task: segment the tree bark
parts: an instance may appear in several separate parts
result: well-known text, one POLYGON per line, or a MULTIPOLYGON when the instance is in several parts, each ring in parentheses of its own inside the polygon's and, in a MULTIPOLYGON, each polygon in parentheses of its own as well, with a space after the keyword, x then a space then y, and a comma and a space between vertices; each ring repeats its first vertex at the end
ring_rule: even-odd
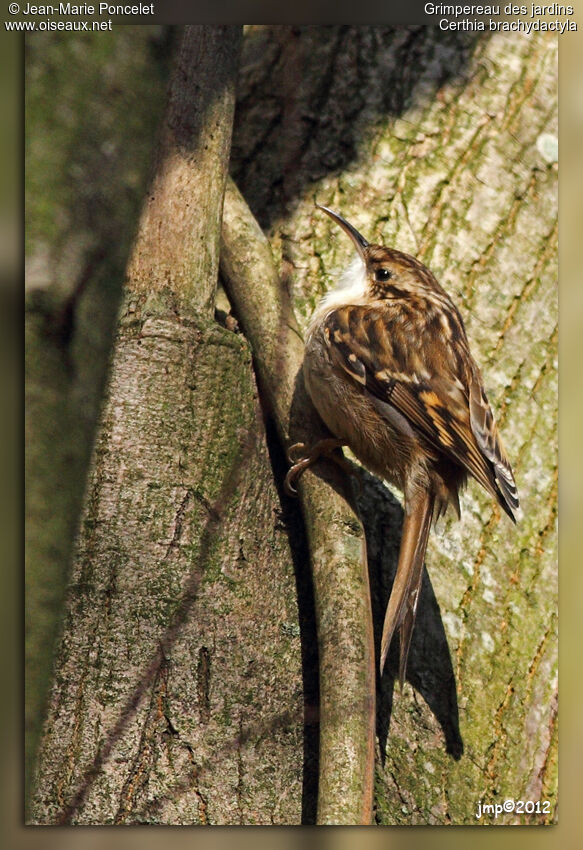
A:
MULTIPOLYGON (((343 213, 366 237, 415 254, 429 266, 459 305, 516 473, 524 513, 515 529, 472 482, 462 500, 462 522, 448 519, 432 534, 405 690, 393 695, 393 658, 378 689, 375 818, 379 824, 475 823, 478 803, 515 799, 550 801, 548 814, 505 813, 496 823, 553 822, 556 796, 556 208, 556 38, 495 35, 489 39, 419 27, 251 27, 246 35, 240 73, 231 169, 247 202, 269 238, 277 267, 303 328, 316 301, 350 258, 350 245, 313 206, 314 197, 343 213)), ((317 704, 314 612, 304 525, 295 506, 278 491, 286 467, 271 419, 279 423, 277 392, 268 392, 258 344, 213 322, 211 288, 190 287, 187 271, 174 291, 171 268, 197 262, 185 234, 151 275, 136 247, 68 605, 67 622, 44 740, 34 813, 37 822, 113 823, 295 823, 315 820, 316 756, 313 721, 317 704), (266 420, 264 427, 251 366, 253 356, 266 420)), ((359 511, 365 529, 377 646, 398 549, 401 517, 399 501, 386 486, 362 471, 359 511)), ((154 235, 156 222, 177 220, 178 232, 189 234, 188 192, 177 204, 157 186, 141 231, 154 235)), ((165 256, 164 239, 147 239, 142 256, 165 256)), ((158 164, 164 187, 176 171, 158 164)), ((323 483, 308 471, 304 488, 323 483)), ((346 657, 347 677, 354 674, 353 657, 346 657)))
POLYGON ((150 168, 156 130, 162 113, 167 67, 163 38, 156 32, 129 27, 113 34, 102 33, 63 40, 56 34, 39 33, 26 42, 25 136, 26 152, 26 416, 26 506, 25 783, 28 792, 47 701, 56 638, 61 628, 74 539, 78 529, 85 483, 98 420, 124 273, 150 168))
MULTIPOLYGON (((468 33, 442 33, 429 27, 355 27, 305 28, 267 27, 250 30, 245 44, 231 167, 241 191, 269 237, 281 273, 291 292, 301 327, 305 326, 314 304, 351 258, 350 242, 312 205, 315 199, 341 212, 368 238, 416 255, 432 269, 460 308, 516 473, 523 513, 514 529, 476 484, 470 483, 462 499, 462 522, 447 518, 431 536, 425 579, 409 665, 410 687, 394 695, 390 669, 379 687, 377 721, 376 820, 380 823, 477 823, 478 802, 495 802, 507 798, 546 801, 534 814, 506 812, 495 823, 549 823, 555 819, 557 768, 557 444, 557 297, 557 38, 540 34, 530 38, 502 34, 480 38, 468 33)), ((365 475, 360 505, 366 531, 377 641, 394 568, 400 530, 400 507, 390 490, 365 475)))
POLYGON ((121 322, 69 600, 68 620, 39 774, 35 819, 39 822, 106 823, 242 823, 298 820, 302 777, 301 664, 296 591, 286 530, 269 467, 266 442, 247 343, 241 336, 218 325, 213 318, 218 266, 218 236, 232 122, 239 28, 188 28, 179 54, 155 177, 132 259, 121 322), (167 249, 169 239, 178 269, 174 279, 167 249), (210 246, 202 263, 192 244, 210 246), (186 144, 180 127, 190 129, 186 144))
MULTIPOLYGON (((337 465, 329 460, 312 467, 317 474, 303 477, 299 483, 299 495, 309 541, 319 655, 319 760, 317 824, 371 824, 373 788, 375 709, 375 672, 372 618, 364 533, 355 513, 352 489, 337 465)), ((268 243, 232 181, 226 191, 222 230, 221 267, 229 295, 254 352, 254 361, 265 406, 274 418, 283 446, 301 443, 307 447, 328 436, 305 390, 301 368, 303 347, 287 293, 282 290, 268 243)))

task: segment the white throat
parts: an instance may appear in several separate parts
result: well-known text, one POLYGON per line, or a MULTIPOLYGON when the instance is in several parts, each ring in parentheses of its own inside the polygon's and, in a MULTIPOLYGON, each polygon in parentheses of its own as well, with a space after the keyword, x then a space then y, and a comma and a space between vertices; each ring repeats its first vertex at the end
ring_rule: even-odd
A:
POLYGON ((341 306, 365 303, 367 292, 367 278, 365 265, 361 257, 357 254, 340 277, 334 288, 325 294, 317 306, 310 322, 310 328, 317 321, 321 320, 324 315, 341 306))

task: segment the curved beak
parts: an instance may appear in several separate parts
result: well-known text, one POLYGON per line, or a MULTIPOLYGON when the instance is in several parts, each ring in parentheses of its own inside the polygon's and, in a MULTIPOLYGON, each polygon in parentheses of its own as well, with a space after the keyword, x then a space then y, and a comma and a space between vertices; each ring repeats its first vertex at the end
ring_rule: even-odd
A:
POLYGON ((316 203, 316 206, 330 216, 347 234, 351 239, 355 246, 361 258, 365 261, 365 256, 364 251, 369 245, 368 241, 348 222, 342 217, 331 209, 316 203))

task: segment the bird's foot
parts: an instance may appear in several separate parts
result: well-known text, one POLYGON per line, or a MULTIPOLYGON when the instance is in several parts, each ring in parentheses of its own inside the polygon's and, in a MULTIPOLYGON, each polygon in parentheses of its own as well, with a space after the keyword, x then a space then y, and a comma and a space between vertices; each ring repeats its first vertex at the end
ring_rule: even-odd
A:
POLYGON ((288 460, 292 465, 287 474, 284 483, 284 489, 289 496, 297 496, 297 490, 294 486, 304 472, 323 456, 332 460, 340 466, 347 474, 356 475, 354 468, 341 454, 336 453, 336 449, 346 445, 342 440, 335 438, 326 438, 319 441, 310 449, 303 443, 297 443, 291 446, 288 452, 288 460), (298 450, 301 454, 296 461, 294 455, 298 450))

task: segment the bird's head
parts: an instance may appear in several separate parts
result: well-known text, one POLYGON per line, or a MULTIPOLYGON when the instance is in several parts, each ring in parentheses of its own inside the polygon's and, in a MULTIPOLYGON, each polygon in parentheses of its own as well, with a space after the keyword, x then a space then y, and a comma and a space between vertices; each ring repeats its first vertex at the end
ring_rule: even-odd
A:
POLYGON ((355 293, 361 288, 362 297, 371 300, 390 298, 406 299, 416 295, 427 294, 438 291, 442 292, 441 288, 430 271, 420 262, 408 254, 377 244, 370 243, 344 218, 329 208, 318 204, 315 205, 333 219, 350 238, 358 254, 358 260, 351 265, 338 284, 343 289, 351 288, 355 293))

